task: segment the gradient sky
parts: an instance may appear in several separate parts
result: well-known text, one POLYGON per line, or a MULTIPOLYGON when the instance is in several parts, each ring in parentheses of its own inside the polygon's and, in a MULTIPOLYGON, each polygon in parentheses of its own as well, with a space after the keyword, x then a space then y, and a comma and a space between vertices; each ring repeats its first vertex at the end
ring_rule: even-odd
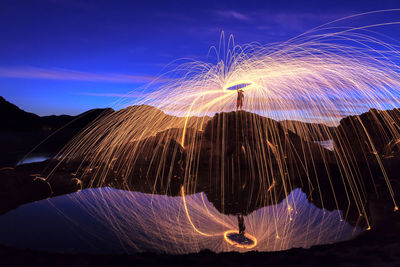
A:
MULTIPOLYGON (((316 26, 349 15, 375 10, 399 8, 400 4, 396 1, 251 1, 247 0, 237 1, 189 1, 110 1, 46 0, 36 1, 0 0, 0 95, 24 109, 41 115, 58 114, 76 114, 92 108, 109 106, 122 95, 149 82, 160 73, 165 65, 176 59, 189 57, 194 59, 205 60, 209 47, 218 44, 221 31, 234 35, 236 43, 259 42, 263 44, 284 41, 316 26)), ((400 40, 398 28, 388 30, 387 34, 400 40)), ((384 14, 392 19, 399 21, 399 13, 384 14)))

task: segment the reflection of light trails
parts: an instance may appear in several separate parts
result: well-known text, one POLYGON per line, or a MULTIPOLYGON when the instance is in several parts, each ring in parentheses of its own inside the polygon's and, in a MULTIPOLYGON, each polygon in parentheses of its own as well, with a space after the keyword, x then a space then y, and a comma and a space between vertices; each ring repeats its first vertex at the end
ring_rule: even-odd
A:
POLYGON ((252 244, 246 245, 247 244, 242 244, 238 242, 236 242, 229 238, 229 235, 232 234, 237 234, 237 231, 235 230, 229 230, 231 231, 226 231, 224 234, 224 238, 226 242, 235 247, 246 249, 250 249, 254 248, 257 244, 257 239, 247 233, 245 233, 245 237, 252 241, 252 244))
MULTIPOLYGON (((188 220, 191 225, 196 232, 202 235, 207 236, 217 236, 223 234, 223 233, 212 234, 208 234, 201 231, 196 228, 191 219, 190 216, 186 203, 185 192, 184 194, 184 189, 182 186, 181 191, 181 193, 184 206, 187 217, 188 220)), ((203 201, 203 198, 202 199, 203 201)), ((208 212, 208 209, 207 210, 208 212)))
MULTIPOLYGON (((177 197, 172 197, 119 190, 108 188, 101 189, 87 189, 69 196, 82 209, 86 210, 96 221, 117 234, 127 253, 150 251, 178 254, 191 253, 206 249, 216 252, 235 251, 242 251, 253 249, 260 251, 274 251, 288 249, 295 247, 308 247, 318 244, 325 244, 345 240, 361 232, 359 229, 354 228, 342 220, 341 214, 336 211, 331 212, 319 209, 307 201, 306 195, 299 190, 293 191, 287 199, 276 205, 259 209, 245 217, 246 235, 257 244, 252 247, 243 247, 231 244, 223 235, 237 231, 237 217, 221 214, 206 198, 202 198, 202 193, 177 197), (207 229, 206 233, 201 229, 207 229)), ((81 223, 76 226, 83 227, 85 231, 101 238, 102 233, 95 233, 90 227, 81 223)), ((63 212, 70 220, 74 220, 73 215, 63 212)), ((109 244, 114 247, 119 244, 109 244)), ((55 202, 55 207, 59 208, 55 202)))
MULTIPOLYGON (((204 236, 194 231, 187 219, 181 197, 170 197, 117 190, 109 188, 99 189, 95 188, 24 205, 0 217, 0 243, 5 244, 23 244, 26 248, 37 249, 38 244, 48 251, 65 251, 73 247, 77 253, 125 253, 150 252, 182 254, 198 252, 207 249, 217 252, 236 251, 248 251, 249 249, 236 247, 227 243, 223 236, 204 236), (37 234, 42 232, 49 233, 37 244, 37 234), (12 221, 14 230, 10 232, 9 226, 12 221), (31 213, 41 215, 32 217, 31 213), (60 234, 60 229, 66 231, 60 234), (29 226, 25 223, 30 220, 29 226), (50 226, 47 222, 53 222, 50 226)), ((245 217, 246 225, 249 229, 249 233, 257 239, 257 247, 251 248, 260 251, 271 251, 287 249, 294 247, 309 247, 313 245, 336 242, 350 238, 360 232, 344 222, 338 222, 340 218, 337 212, 327 212, 326 219, 322 220, 323 212, 307 202, 304 194, 297 190, 288 197, 292 206, 294 200, 300 208, 289 228, 293 230, 286 235, 281 233, 281 239, 274 238, 276 233, 274 227, 268 224, 262 224, 263 220, 273 221, 271 217, 272 207, 260 209, 245 217), (322 238, 317 242, 316 238, 320 231, 322 238), (253 233, 254 228, 263 229, 253 233)), ((238 226, 236 217, 220 214, 205 197, 205 203, 212 216, 205 212, 203 203, 200 194, 186 196, 187 205, 193 216, 194 223, 202 229, 206 229, 214 232, 231 230, 238 226), (228 226, 218 224, 214 218, 224 221, 228 226)), ((286 200, 275 207, 279 215, 278 226, 282 227, 286 222, 285 218, 286 200)))

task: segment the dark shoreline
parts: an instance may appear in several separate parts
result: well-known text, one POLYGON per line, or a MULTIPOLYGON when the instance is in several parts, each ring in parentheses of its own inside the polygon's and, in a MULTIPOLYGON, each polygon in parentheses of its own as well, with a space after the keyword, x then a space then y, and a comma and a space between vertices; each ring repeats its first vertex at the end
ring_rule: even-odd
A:
POLYGON ((257 266, 274 264, 282 266, 293 266, 298 265, 319 266, 324 264, 330 266, 344 265, 349 266, 384 266, 400 264, 400 241, 399 214, 395 214, 397 223, 392 222, 392 231, 388 232, 387 226, 375 228, 362 234, 354 239, 333 244, 315 246, 308 249, 296 248, 284 251, 272 252, 259 252, 253 251, 244 253, 230 252, 217 254, 210 251, 203 251, 199 253, 183 255, 174 255, 147 253, 142 253, 134 255, 99 255, 58 253, 44 252, 0 246, 0 262, 2 266, 73 266, 139 266, 143 265, 160 266, 217 266, 257 266))

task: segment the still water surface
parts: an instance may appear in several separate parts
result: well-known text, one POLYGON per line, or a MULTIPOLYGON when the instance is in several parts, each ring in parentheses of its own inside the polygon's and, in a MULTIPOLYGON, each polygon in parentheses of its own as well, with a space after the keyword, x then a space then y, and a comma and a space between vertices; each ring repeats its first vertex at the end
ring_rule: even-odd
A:
MULTIPOLYGON (((108 188, 82 190, 76 193, 56 197, 27 204, 0 216, 0 243, 5 245, 40 250, 64 252, 113 254, 142 252, 147 251, 180 254, 209 249, 216 252, 229 251, 245 251, 229 244, 223 239, 224 232, 237 229, 237 217, 222 214, 208 201, 204 192, 186 196, 186 213, 183 198, 160 195, 154 195, 108 188)), ((308 247, 318 244, 332 243, 350 238, 361 231, 342 220, 340 211, 328 211, 319 209, 307 201, 306 195, 297 188, 281 203, 256 210, 245 217, 246 232, 257 238, 257 245, 253 250, 272 251, 287 249, 294 247, 308 247)))

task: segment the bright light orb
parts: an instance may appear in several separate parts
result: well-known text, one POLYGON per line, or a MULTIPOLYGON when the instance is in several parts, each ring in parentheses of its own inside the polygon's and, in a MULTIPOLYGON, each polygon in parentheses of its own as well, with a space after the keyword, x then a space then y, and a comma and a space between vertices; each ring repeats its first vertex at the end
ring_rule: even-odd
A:
POLYGON ((229 243, 229 244, 238 248, 250 249, 255 247, 257 244, 257 239, 253 236, 250 235, 246 233, 243 235, 239 235, 239 233, 235 230, 229 230, 224 233, 224 237, 225 241, 229 243))
POLYGON ((231 83, 227 85, 222 89, 225 91, 235 91, 239 89, 240 89, 244 91, 249 89, 253 87, 254 87, 254 83, 250 81, 235 81, 237 82, 231 83))

